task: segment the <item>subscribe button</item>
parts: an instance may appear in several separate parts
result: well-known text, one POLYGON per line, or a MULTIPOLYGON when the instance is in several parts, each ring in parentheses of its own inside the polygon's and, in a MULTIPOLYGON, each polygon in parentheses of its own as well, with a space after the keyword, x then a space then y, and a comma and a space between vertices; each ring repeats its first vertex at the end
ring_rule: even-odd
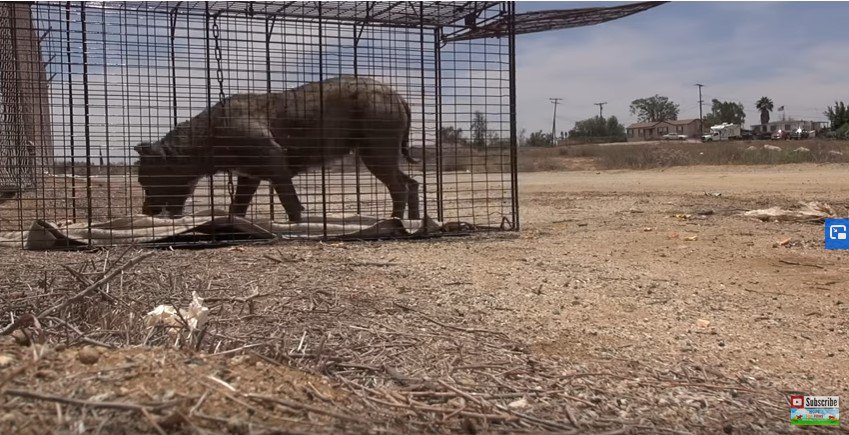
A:
POLYGON ((824 231, 825 247, 827 249, 849 249, 849 219, 826 219, 824 231))

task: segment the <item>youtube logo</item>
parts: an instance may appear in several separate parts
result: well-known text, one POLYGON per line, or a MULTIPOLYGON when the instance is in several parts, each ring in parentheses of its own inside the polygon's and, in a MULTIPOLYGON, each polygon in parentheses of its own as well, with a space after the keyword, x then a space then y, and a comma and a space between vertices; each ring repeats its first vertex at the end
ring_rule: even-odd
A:
POLYGON ((790 402, 791 408, 804 408, 804 396, 790 396, 790 402))

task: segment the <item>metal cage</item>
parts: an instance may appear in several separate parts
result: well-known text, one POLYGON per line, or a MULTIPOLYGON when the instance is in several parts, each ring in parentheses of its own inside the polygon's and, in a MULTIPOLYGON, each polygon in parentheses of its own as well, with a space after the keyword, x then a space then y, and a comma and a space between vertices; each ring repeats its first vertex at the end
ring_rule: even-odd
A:
POLYGON ((0 39, 7 42, 0 49, 0 246, 48 249, 122 245, 193 245, 244 240, 416 237, 518 229, 515 35, 597 24, 650 9, 664 2, 643 2, 614 7, 516 13, 513 2, 180 2, 49 2, 0 4, 0 39))
MULTIPOLYGON (((4 7, 0 16, 0 35, 14 41, 11 53, 0 53, 2 76, 0 103, 5 121, 0 139, 0 220, 0 241, 30 248, 68 246, 204 243, 241 239, 426 236, 519 228, 516 175, 515 81, 515 35, 449 42, 453 35, 513 16, 513 4, 505 2, 432 3, 416 2, 120 2, 63 2, 4 7), (318 110, 305 109, 293 123, 315 121, 318 127, 302 134, 293 129, 274 133, 275 143, 291 154, 287 138, 310 136, 310 153, 321 154, 320 163, 298 173, 291 179, 304 213, 293 223, 274 189, 278 180, 263 179, 244 216, 233 216, 228 207, 239 193, 242 168, 221 168, 213 175, 201 170, 180 214, 147 216, 145 199, 153 196, 139 183, 143 160, 138 143, 157 143, 187 121, 228 100, 226 114, 197 120, 210 124, 206 133, 189 129, 195 137, 168 151, 173 162, 192 160, 208 167, 211 154, 231 152, 220 144, 192 154, 185 150, 200 147, 198 136, 238 123, 276 124, 270 117, 285 117, 299 106, 294 96, 257 103, 265 95, 280 95, 309 83, 318 83, 318 110), (394 217, 390 188, 374 176, 364 155, 376 141, 394 111, 379 108, 379 95, 358 95, 361 106, 338 110, 353 118, 371 110, 358 122, 330 131, 337 102, 324 95, 338 91, 324 87, 337 76, 376 81, 401 96, 410 109, 404 140, 417 164, 396 157, 400 170, 418 182, 419 216, 394 217), (336 137, 359 127, 355 141, 336 137)), ((255 137, 243 129, 224 136, 239 144, 255 137)), ((163 176, 184 172, 164 164, 163 176)))

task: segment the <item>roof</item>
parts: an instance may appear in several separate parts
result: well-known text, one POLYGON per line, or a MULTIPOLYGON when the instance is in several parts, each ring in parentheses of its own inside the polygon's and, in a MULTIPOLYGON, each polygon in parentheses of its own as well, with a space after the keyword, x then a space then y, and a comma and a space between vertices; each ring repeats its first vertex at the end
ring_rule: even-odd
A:
POLYGON ((654 121, 650 122, 641 122, 632 124, 627 127, 627 128, 631 129, 642 128, 650 128, 655 126, 661 122, 665 122, 663 121, 654 121))
POLYGON ((686 125, 700 120, 696 118, 697 119, 667 120, 663 121, 643 122, 631 124, 626 128, 650 128, 655 126, 660 123, 664 122, 673 125, 686 125))
POLYGON ((669 120, 665 122, 667 122, 673 125, 684 125, 699 121, 701 121, 697 118, 693 118, 695 119, 689 119, 669 120))

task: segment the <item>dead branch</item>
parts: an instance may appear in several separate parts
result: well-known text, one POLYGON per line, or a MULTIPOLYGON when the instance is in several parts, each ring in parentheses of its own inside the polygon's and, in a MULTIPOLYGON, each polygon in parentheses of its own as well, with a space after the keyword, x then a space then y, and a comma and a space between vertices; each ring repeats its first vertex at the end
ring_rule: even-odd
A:
POLYGON ((69 273, 78 281, 82 284, 89 287, 92 283, 86 276, 67 265, 64 264, 60 266, 69 273))
POLYGON ((236 348, 225 351, 203 355, 200 356, 201 359, 226 355, 240 352, 241 351, 263 346, 267 346, 267 343, 255 343, 246 345, 236 348))
POLYGON ((6 389, 3 394, 11 396, 73 405, 105 409, 109 409, 126 410, 140 412, 152 410, 160 410, 176 404, 174 401, 152 405, 142 405, 133 403, 125 402, 91 401, 71 398, 48 394, 15 389, 6 389))
POLYGON ((140 411, 145 418, 152 427, 161 435, 166 435, 166 432, 162 428, 156 421, 146 408, 141 408, 140 411))
POLYGON ((233 302, 246 303, 258 298, 270 296, 275 294, 273 291, 268 293, 253 293, 247 296, 243 297, 215 297, 205 298, 204 302, 208 303, 219 302, 233 302))
POLYGON ((38 318, 42 318, 64 308, 106 284, 123 272, 139 263, 155 253, 151 251, 142 254, 128 261, 123 265, 117 268, 102 278, 92 284, 80 292, 67 299, 60 304, 43 311, 36 316, 38 318))
POLYGON ((76 327, 68 322, 53 316, 49 316, 44 319, 49 320, 59 323, 75 332, 78 335, 77 339, 90 344, 103 347, 112 349, 116 348, 115 346, 93 339, 86 337, 84 333, 76 327))
POLYGON ((287 263, 291 263, 302 262, 306 260, 299 258, 288 259, 280 257, 276 257, 269 254, 264 254, 263 257, 272 261, 278 264, 287 263))
POLYGON ((465 328, 446 324, 442 322, 436 320, 432 318, 420 311, 410 307, 400 304, 396 302, 393 302, 393 306, 394 305, 406 311, 409 311, 417 313, 425 319, 431 322, 447 329, 463 332, 470 333, 486 333, 496 335, 503 336, 506 335, 502 332, 484 329, 479 329, 465 328))
POLYGON ((250 399, 275 403, 294 409, 302 410, 330 416, 338 419, 368 425, 367 421, 351 416, 345 415, 331 411, 325 410, 317 407, 280 398, 254 394, 247 394, 244 396, 250 399))
POLYGON ((820 265, 809 263, 804 263, 787 260, 783 259, 779 259, 778 262, 781 263, 791 265, 804 266, 817 268, 821 269, 825 269, 825 267, 820 265))
MULTIPOLYGON (((475 397, 449 384, 442 380, 438 380, 439 384, 465 398, 479 404, 483 407, 493 407, 503 412, 506 412, 522 419, 553 428, 570 432, 574 431, 577 427, 577 421, 573 415, 568 416, 574 427, 570 426, 551 420, 544 419, 516 411, 507 407, 494 403, 489 403, 479 397, 475 397)), ((567 415, 572 413, 567 411, 567 415)))

